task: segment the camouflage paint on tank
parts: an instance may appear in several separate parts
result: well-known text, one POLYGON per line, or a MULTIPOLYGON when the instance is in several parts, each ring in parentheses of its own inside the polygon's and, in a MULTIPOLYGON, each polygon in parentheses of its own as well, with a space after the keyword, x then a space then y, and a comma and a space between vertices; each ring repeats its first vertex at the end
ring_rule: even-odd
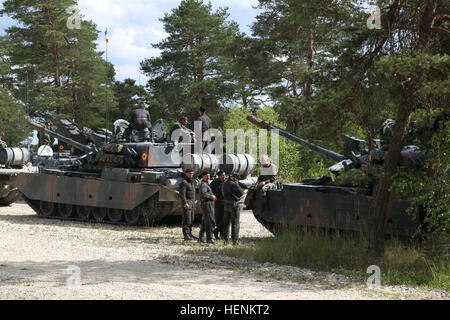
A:
MULTIPOLYGON (((347 188, 328 186, 315 186, 299 184, 284 185, 282 189, 267 191, 267 199, 262 199, 259 193, 254 202, 264 204, 254 206, 254 214, 271 224, 288 225, 358 231, 368 231, 368 225, 370 204, 374 197, 366 195, 362 192, 356 193, 347 188)), ((414 234, 419 225, 419 221, 410 217, 405 211, 410 205, 409 201, 395 199, 390 201, 387 214, 385 232, 389 234, 410 236, 414 234)))
POLYGON ((37 200, 55 203, 61 203, 73 205, 128 210, 132 210, 144 202, 160 190, 160 186, 143 183, 133 183, 87 178, 60 176, 53 174, 40 173, 38 174, 20 174, 11 181, 13 185, 17 186, 24 195, 31 200, 37 200))

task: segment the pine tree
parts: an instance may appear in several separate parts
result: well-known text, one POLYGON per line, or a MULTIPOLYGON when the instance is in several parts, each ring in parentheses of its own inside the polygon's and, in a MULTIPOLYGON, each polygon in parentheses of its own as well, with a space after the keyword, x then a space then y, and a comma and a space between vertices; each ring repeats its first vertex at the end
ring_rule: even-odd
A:
POLYGON ((68 27, 68 22, 71 15, 69 8, 77 4, 75 0, 46 0, 42 1, 32 0, 8 0, 3 3, 3 9, 0 14, 9 16, 17 21, 17 25, 11 27, 6 30, 11 46, 9 54, 14 68, 15 83, 14 96, 21 101, 28 101, 31 116, 39 119, 54 120, 61 118, 68 117, 83 125, 94 126, 105 126, 107 114, 106 106, 114 107, 114 96, 109 84, 112 79, 108 76, 110 67, 102 58, 94 42, 97 38, 99 32, 93 22, 81 20, 80 29, 68 27))
POLYGON ((142 71, 150 78, 147 87, 154 99, 150 102, 154 109, 158 109, 172 120, 178 119, 180 115, 186 115, 192 120, 198 119, 198 108, 202 105, 206 107, 214 125, 223 124, 224 103, 232 98, 234 91, 234 84, 228 81, 229 76, 226 67, 230 60, 225 54, 227 49, 239 34, 239 30, 236 22, 227 22, 228 14, 226 9, 219 9, 213 14, 211 4, 205 4, 200 0, 183 0, 180 5, 162 18, 165 30, 169 35, 166 39, 153 46, 161 51, 161 56, 145 60, 141 64, 142 71))
POLYGON ((10 146, 19 146, 19 144, 26 136, 28 132, 25 122, 25 114, 24 105, 15 100, 11 95, 10 91, 13 81, 7 49, 8 49, 8 42, 4 37, 0 37, 0 129, 4 134, 3 140, 10 146))
MULTIPOLYGON (((115 81, 114 86, 115 97, 117 98, 118 104, 117 109, 116 107, 112 115, 114 119, 123 119, 128 120, 131 113, 136 107, 137 101, 149 101, 149 97, 148 97, 144 87, 141 85, 136 85, 136 80, 128 78, 122 81, 115 81)), ((152 110, 149 111, 152 112, 152 116, 154 116, 152 110)))

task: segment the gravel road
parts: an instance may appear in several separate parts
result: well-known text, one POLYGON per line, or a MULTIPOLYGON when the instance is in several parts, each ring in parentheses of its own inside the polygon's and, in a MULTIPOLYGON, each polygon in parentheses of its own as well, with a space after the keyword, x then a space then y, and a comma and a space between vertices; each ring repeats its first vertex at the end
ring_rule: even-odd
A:
MULTIPOLYGON (((440 291, 403 287, 382 287, 378 289, 369 289, 364 285, 338 275, 313 272, 309 270, 291 267, 255 263, 220 256, 216 254, 200 255, 192 254, 192 250, 202 250, 202 245, 195 243, 184 244, 182 240, 181 229, 175 224, 147 228, 135 228, 43 219, 37 216, 26 204, 16 203, 9 207, 0 208, 0 299, 148 299, 157 300, 178 299, 235 300, 260 299, 267 300, 330 299, 450 299, 449 294, 440 291)), ((250 242, 257 238, 272 236, 254 218, 250 212, 244 212, 241 217, 241 235, 243 243, 250 242)))

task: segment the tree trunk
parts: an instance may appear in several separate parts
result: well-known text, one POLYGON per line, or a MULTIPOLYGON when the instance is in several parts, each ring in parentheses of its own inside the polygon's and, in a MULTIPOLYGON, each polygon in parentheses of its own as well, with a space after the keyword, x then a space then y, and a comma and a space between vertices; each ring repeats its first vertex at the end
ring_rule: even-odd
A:
MULTIPOLYGON (((379 182, 374 192, 374 197, 369 212, 369 250, 376 254, 380 254, 384 252, 384 227, 389 201, 393 195, 389 190, 392 183, 392 176, 396 173, 397 165, 400 159, 400 153, 402 149, 404 138, 408 129, 413 108, 413 100, 414 87, 408 89, 404 87, 402 93, 404 98, 399 108, 396 119, 397 119, 394 135, 390 143, 388 153, 384 163, 384 176, 379 182)), ((428 47, 433 21, 433 17, 437 6, 437 0, 427 0, 425 10, 420 22, 419 29, 419 38, 418 45, 415 49, 417 50, 426 51, 428 47)))
POLYGON ((403 141, 408 129, 412 112, 411 104, 409 103, 408 99, 405 99, 398 111, 394 135, 390 141, 389 148, 384 164, 384 175, 380 180, 374 190, 374 196, 369 213, 369 250, 376 254, 380 254, 384 252, 384 227, 388 206, 390 201, 393 196, 389 189, 392 183, 392 177, 396 172, 398 163, 400 159, 400 155, 403 145, 403 141))

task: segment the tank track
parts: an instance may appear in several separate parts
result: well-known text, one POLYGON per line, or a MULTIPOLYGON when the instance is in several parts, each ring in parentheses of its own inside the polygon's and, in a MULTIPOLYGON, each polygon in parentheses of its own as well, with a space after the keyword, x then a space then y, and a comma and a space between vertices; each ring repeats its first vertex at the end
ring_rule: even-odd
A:
POLYGON ((16 189, 11 191, 10 191, 7 196, 0 198, 0 207, 4 207, 8 206, 17 201, 20 197, 20 192, 16 189))
POLYGON ((259 223, 270 232, 275 235, 277 235, 281 228, 281 224, 269 222, 267 221, 255 212, 253 211, 254 216, 259 223))
POLYGON ((160 221, 170 213, 173 207, 173 203, 167 202, 158 202, 158 194, 156 194, 138 207, 132 210, 110 210, 103 208, 85 207, 77 206, 59 205, 55 203, 49 203, 36 200, 32 200, 23 195, 24 200, 36 213, 39 217, 56 220, 95 223, 122 226, 151 226, 160 221), (85 215, 80 215, 79 210, 84 211, 85 215), (67 208, 71 208, 69 213, 67 208))

